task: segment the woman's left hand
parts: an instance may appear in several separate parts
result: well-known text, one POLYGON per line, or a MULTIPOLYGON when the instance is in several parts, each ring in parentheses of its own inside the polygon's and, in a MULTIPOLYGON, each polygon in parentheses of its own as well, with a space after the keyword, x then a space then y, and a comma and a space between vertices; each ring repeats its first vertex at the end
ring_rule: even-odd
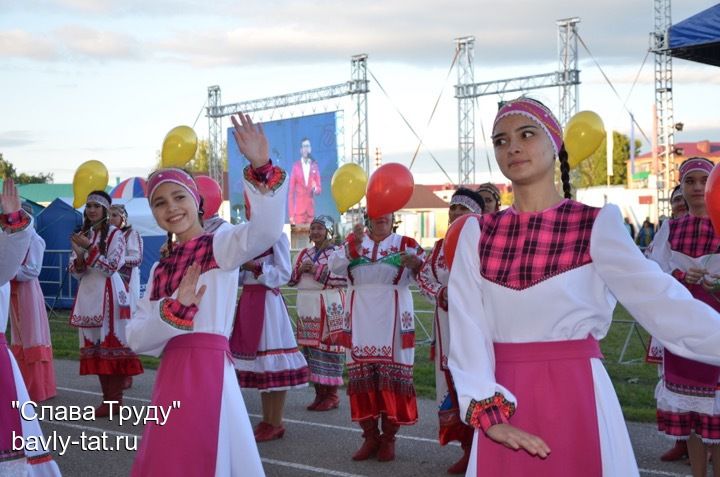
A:
POLYGON ((197 290, 197 285, 201 271, 201 267, 194 262, 187 270, 178 287, 177 300, 184 306, 198 305, 202 298, 206 290, 206 285, 201 286, 199 290, 197 290))
POLYGON ((236 117, 231 115, 231 120, 234 127, 233 134, 240 151, 249 161, 254 170, 266 164, 269 160, 269 147, 268 142, 261 125, 255 125, 248 114, 238 113, 236 117))
POLYGON ((410 254, 406 252, 402 252, 400 260, 401 265, 409 269, 414 273, 418 273, 423 263, 421 259, 414 254, 410 254))
POLYGON ((21 207, 21 201, 14 183, 13 179, 9 178, 6 178, 3 184, 2 193, 0 193, 0 205, 3 214, 10 214, 18 211, 21 207))
POLYGON ((78 246, 86 250, 90 247, 91 243, 90 239, 83 234, 81 233, 76 233, 71 236, 71 238, 72 242, 78 246))
POLYGON ((702 280, 702 285, 705 290, 712 292, 717 290, 720 286, 720 274, 706 274, 702 280))

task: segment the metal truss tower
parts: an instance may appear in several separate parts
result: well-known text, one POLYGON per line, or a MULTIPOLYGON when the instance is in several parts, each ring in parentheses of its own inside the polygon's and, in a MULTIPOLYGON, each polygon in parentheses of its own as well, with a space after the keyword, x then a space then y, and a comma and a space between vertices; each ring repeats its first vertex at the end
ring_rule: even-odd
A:
POLYGON ((675 128, 673 116, 673 100, 672 59, 669 49, 669 29, 671 25, 671 0, 654 0, 653 4, 654 18, 654 30, 650 37, 650 48, 655 57, 655 97, 657 129, 654 133, 656 137, 657 150, 652 153, 659 155, 656 168, 657 186, 658 216, 664 215, 668 217, 671 215, 670 200, 670 193, 675 179, 674 142, 674 134, 675 128))
POLYGON ((208 98, 207 115, 209 123, 209 143, 211 154, 210 175, 222 185, 221 145, 223 138, 223 133, 221 125, 221 118, 241 112, 246 113, 269 110, 322 101, 347 96, 352 96, 355 107, 355 113, 353 117, 356 122, 353 134, 352 161, 361 165, 369 174, 369 164, 367 116, 367 94, 369 90, 367 76, 367 54, 352 56, 352 80, 343 83, 286 94, 225 105, 221 104, 221 94, 219 86, 209 86, 208 91, 208 98), (213 171, 217 172, 218 176, 213 175, 213 171))
POLYGON ((577 113, 579 97, 578 93, 579 77, 577 47, 577 24, 581 20, 575 17, 557 21, 558 29, 559 68, 556 72, 486 82, 474 83, 473 60, 474 37, 467 37, 456 39, 456 48, 460 51, 457 62, 458 74, 458 82, 455 87, 455 96, 458 101, 458 144, 459 184, 472 184, 475 180, 475 161, 474 102, 477 97, 491 95, 502 95, 513 92, 525 92, 536 89, 552 87, 560 87, 560 120, 563 127, 572 116, 577 113))
MULTIPOLYGON (((456 94, 458 101, 458 172, 459 184, 475 184, 475 164, 474 101, 475 96, 461 96, 456 94)), ((470 36, 456 39, 457 67, 457 88, 464 86, 471 87, 474 83, 474 77, 473 58, 475 37, 470 36)))
POLYGON ((367 54, 360 54, 352 57, 351 62, 351 79, 352 77, 350 92, 352 96, 355 108, 354 115, 356 128, 353 131, 351 160, 362 167, 369 177, 369 150, 368 135, 367 94, 369 90, 367 76, 367 54))
POLYGON ((558 28, 558 47, 559 57, 558 72, 561 77, 559 78, 559 120, 563 128, 572 116, 578 112, 579 84, 578 56, 577 25, 581 20, 577 17, 573 17, 556 21, 558 28))
MULTIPOLYGON (((222 116, 209 117, 209 133, 208 137, 209 147, 209 173, 210 177, 217 181, 222 191, 223 185, 222 148, 223 135, 222 128, 222 116)), ((221 103, 221 93, 219 85, 208 86, 208 98, 207 102, 209 110, 217 108, 221 103)))

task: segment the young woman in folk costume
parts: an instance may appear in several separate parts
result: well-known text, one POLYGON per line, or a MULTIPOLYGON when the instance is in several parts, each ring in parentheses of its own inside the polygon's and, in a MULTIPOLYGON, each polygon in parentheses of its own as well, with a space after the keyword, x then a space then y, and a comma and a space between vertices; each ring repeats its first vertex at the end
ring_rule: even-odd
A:
POLYGON ((177 237, 177 242, 169 245, 169 254, 153 266, 147 288, 128 330, 129 343, 138 353, 162 356, 152 395, 151 405, 169 409, 174 401, 180 401, 180 407, 172 410, 164 425, 150 422, 146 426, 132 470, 132 476, 178 475, 217 476, 260 476, 264 474, 243 399, 236 379, 228 344, 233 322, 239 267, 276 241, 281 234, 286 200, 286 172, 269 162, 268 143, 261 129, 244 114, 238 120, 233 116, 234 132, 239 149, 251 163, 244 170, 245 188, 252 203, 258 212, 254 220, 213 234, 204 233, 200 219, 201 200, 194 179, 182 169, 169 168, 156 171, 148 179, 149 203, 158 226, 177 237))
POLYGON ((626 231, 620 211, 615 204, 596 209, 570 200, 569 169, 560 126, 550 111, 539 102, 522 98, 503 104, 496 117, 492 135, 496 159, 503 174, 512 181, 515 202, 511 208, 495 214, 463 217, 452 226, 460 234, 455 248, 446 239, 445 252, 451 271, 449 283, 450 365, 465 422, 477 428, 467 475, 510 476, 545 475, 638 476, 638 470, 619 403, 601 360, 598 340, 606 335, 618 299, 641 324, 675 354, 720 365, 720 320, 716 311, 692 297, 688 290, 642 255, 626 231), (565 198, 558 194, 554 181, 555 157, 559 157, 565 198))
POLYGON ((79 328, 80 348, 80 375, 96 374, 99 378, 103 394, 103 402, 95 411, 96 417, 108 416, 110 411, 109 402, 114 401, 122 405, 123 389, 126 377, 142 373, 143 369, 139 359, 127 345, 126 328, 131 316, 131 301, 119 272, 125 261, 125 239, 121 231, 109 223, 109 213, 111 198, 103 191, 93 191, 88 195, 84 213, 84 221, 81 231, 71 236, 72 253, 69 270, 79 281, 78 290, 70 316, 70 325, 79 328))
POLYGON ((352 420, 358 422, 363 431, 364 442, 358 451, 351 457, 355 460, 365 460, 377 454, 378 461, 389 461, 395 458, 395 437, 400 425, 414 425, 418 417, 413 375, 415 337, 413 300, 409 287, 424 258, 424 252, 414 239, 393 233, 393 213, 369 219, 367 235, 362 224, 357 224, 343 247, 333 253, 328 262, 331 272, 348 277, 349 284, 346 299, 347 314, 344 330, 331 337, 348 348, 347 361, 349 379, 348 390, 352 420), (377 428, 381 418, 382 435, 377 428))
POLYGON ((484 201, 484 209, 486 213, 493 213, 499 211, 501 203, 500 193, 497 187, 493 183, 487 182, 489 183, 484 183, 479 186, 476 191, 481 195, 484 201))
MULTIPOLYGON (((433 326, 433 344, 431 348, 431 358, 435 363, 436 401, 438 407, 439 429, 439 442, 443 446, 453 441, 458 441, 463 449, 463 457, 448 469, 449 474, 463 474, 467 469, 474 432, 474 428, 464 424, 459 413, 457 395, 448 366, 448 355, 451 345, 448 318, 448 288, 449 270, 445 262, 443 247, 444 239, 440 239, 436 243, 424 262, 417 279, 421 293, 435 306, 433 326)), ((452 195, 449 211, 449 224, 467 213, 483 214, 486 201, 480 193, 461 187, 452 195)))
POLYGON ((48 318, 43 294, 38 278, 42 268, 45 243, 32 226, 30 230, 31 238, 30 246, 16 275, 11 282, 10 320, 12 345, 11 349, 21 370, 30 398, 37 403, 56 396, 56 382, 53 364, 52 346, 48 318))
MULTIPOLYGON (((19 368, 7 344, 4 332, 0 334, 0 475, 7 476, 16 475, 34 477, 47 477, 60 476, 60 471, 49 452, 42 450, 16 450, 15 436, 22 436, 25 441, 43 439, 43 434, 37 419, 29 420, 22 419, 20 409, 13 409, 10 403, 17 401, 22 405, 31 400, 19 368)), ((5 179, 0 197, 0 329, 5 330, 7 326, 10 302, 10 280, 17 275, 23 261, 27 255, 33 234, 31 217, 20 208, 20 200, 12 179, 5 179)))
POLYGON ((304 249, 298 254, 292 272, 289 284, 298 288, 296 306, 297 313, 296 330, 298 344, 304 346, 304 352, 310 368, 310 380, 314 385, 316 394, 314 400, 306 409, 313 411, 327 411, 339 407, 338 386, 343 384, 343 371, 345 360, 345 348, 329 342, 329 336, 333 329, 341 329, 344 316, 346 278, 331 273, 328 267, 328 258, 338 247, 332 243, 334 221, 329 216, 321 215, 313 219, 310 225, 310 239, 314 245, 304 249))
MULTIPOLYGON (((120 268, 119 273, 125 287, 125 291, 129 294, 131 314, 135 310, 140 297, 140 268, 143 258, 143 240, 138 231, 128 224, 128 213, 124 206, 119 204, 114 204, 110 206, 109 220, 110 224, 122 231, 126 243, 125 254, 125 264, 120 268)), ((132 376, 126 376, 123 385, 123 389, 127 389, 131 387, 132 383, 132 376)))
MULTIPOLYGON (((262 442, 284 437, 283 414, 287 390, 307 386, 310 374, 306 360, 298 348, 287 309, 279 288, 287 283, 291 273, 289 241, 286 235, 282 234, 272 247, 243 264, 241 274, 242 293, 238 301, 233 331, 230 341, 230 347, 234 360, 239 384, 242 389, 253 388, 260 390, 262 405, 262 420, 254 429, 255 441, 262 442)), ((251 216, 262 212, 254 209, 251 216)))
MULTIPOLYGON (((665 348, 662 357, 662 374, 656 390, 658 427, 660 431, 673 438, 687 440, 687 449, 694 476, 705 476, 707 468, 706 451, 711 450, 714 475, 720 476, 720 427, 720 395, 717 390, 720 379, 720 368, 680 356, 665 348)), ((705 200, 705 184, 714 164, 706 158, 696 157, 685 160, 680 166, 680 172, 682 193, 689 207, 689 214, 677 219, 665 221, 656 235, 647 256, 683 285, 696 298, 720 312, 720 301, 714 289, 716 274, 720 274, 720 237, 714 231, 707 212, 705 200)), ((683 322, 688 312, 675 316, 683 322)))

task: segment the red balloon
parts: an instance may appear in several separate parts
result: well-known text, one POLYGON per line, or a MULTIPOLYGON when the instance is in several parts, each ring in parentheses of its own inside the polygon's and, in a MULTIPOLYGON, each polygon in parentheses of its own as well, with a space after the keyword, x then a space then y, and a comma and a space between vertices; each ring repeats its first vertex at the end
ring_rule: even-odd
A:
POLYGON ((219 185, 215 180, 208 176, 198 176, 194 178, 200 195, 203 199, 203 206, 204 210, 203 219, 207 219, 216 214, 218 211, 222 202, 222 191, 219 185))
POLYGON ((443 248, 445 260, 449 270, 451 269, 460 233, 466 221, 472 217, 479 218, 481 214, 465 214, 455 220, 451 225, 446 233, 443 243, 443 248))
POLYGON ((412 174, 408 168, 398 163, 387 163, 376 170, 369 179, 366 193, 367 205, 367 213, 370 218, 376 218, 399 210, 407 204, 411 197, 414 189, 414 182, 412 174))
POLYGON ((705 195, 706 208, 710 219, 716 234, 720 236, 720 170, 717 164, 712 170, 706 182, 705 195))

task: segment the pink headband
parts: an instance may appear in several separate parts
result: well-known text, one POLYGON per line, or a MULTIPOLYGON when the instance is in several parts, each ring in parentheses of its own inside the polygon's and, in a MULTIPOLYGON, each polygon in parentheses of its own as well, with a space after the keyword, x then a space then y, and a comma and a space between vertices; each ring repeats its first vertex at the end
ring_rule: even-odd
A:
POLYGON ((162 184, 169 182, 177 184, 185 188, 190 193, 194 200, 199 210, 200 196, 195 181, 189 174, 181 169, 175 168, 158 169, 150 175, 147 181, 147 197, 152 202, 152 197, 156 189, 162 184))
POLYGON ((710 174, 714 166, 714 165, 710 160, 703 157, 694 157, 684 161, 679 167, 680 177, 681 183, 687 174, 691 172, 700 171, 710 174))
POLYGON ((496 116, 493 126, 494 130, 499 120, 509 115, 517 114, 525 116, 533 120, 539 124, 551 141, 556 157, 563 144, 562 133, 562 129, 558 121, 549 109, 536 101, 531 100, 527 98, 519 98, 508 102, 500 108, 496 116))
POLYGON ((87 198, 86 203, 95 203, 100 205, 106 209, 110 209, 110 204, 107 199, 103 196, 99 194, 90 194, 87 198))

